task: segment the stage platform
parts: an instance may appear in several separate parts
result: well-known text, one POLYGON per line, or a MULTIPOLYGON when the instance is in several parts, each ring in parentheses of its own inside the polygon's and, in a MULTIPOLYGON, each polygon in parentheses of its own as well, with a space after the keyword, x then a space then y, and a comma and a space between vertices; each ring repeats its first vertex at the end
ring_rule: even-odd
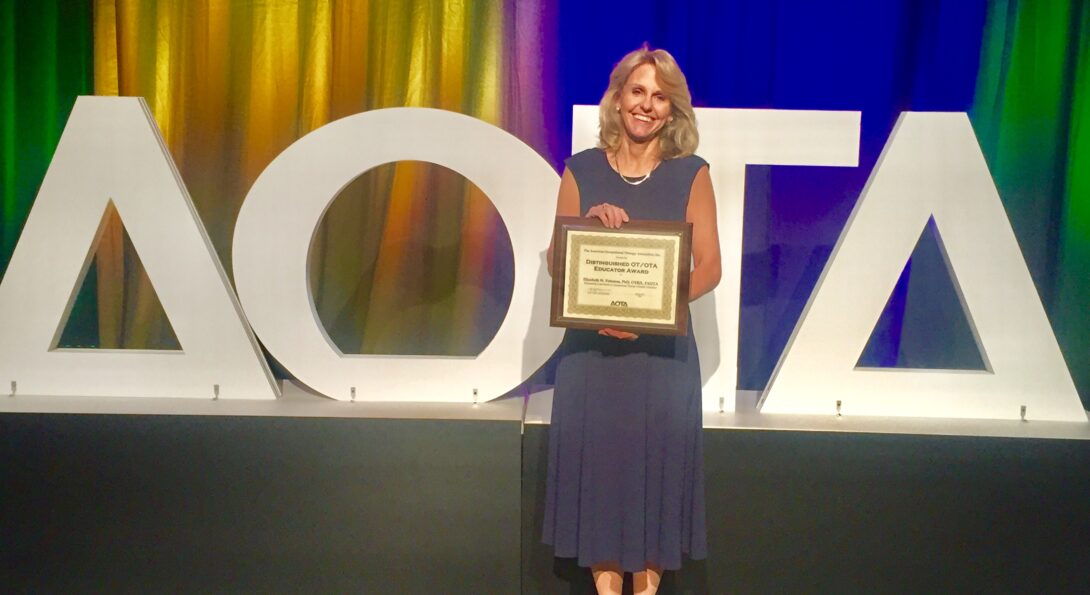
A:
POLYGON ((475 405, 469 403, 417 402, 412 403, 350 402, 326 398, 293 381, 281 381, 281 398, 274 400, 194 399, 182 399, 27 396, 23 395, 0 397, 0 412, 21 413, 115 414, 126 415, 242 416, 277 417, 463 420, 496 421, 521 421, 524 410, 523 399, 503 399, 475 405))
MULTIPOLYGON (((0 589, 9 592, 203 592, 593 593, 587 574, 539 543, 544 488, 550 392, 480 404, 388 404, 336 402, 287 384, 280 401, 241 401, 0 397, 0 568, 0 589)), ((1070 592, 1083 584, 1090 558, 1090 424, 760 415, 742 412, 705 415, 705 448, 710 558, 666 575, 661 593, 1070 592)))
MULTIPOLYGON (((976 436, 980 437, 1090 440, 1090 423, 1070 423, 1041 421, 915 418, 872 417, 830 414, 826 416, 806 415, 762 414, 752 408, 759 395, 756 391, 738 391, 736 412, 705 412, 704 417, 704 429, 771 431, 925 435, 942 436, 976 436)), ((551 413, 552 391, 546 390, 530 396, 525 418, 525 424, 548 424, 551 413)))
POLYGON ((519 589, 521 401, 473 405, 341 403, 312 395, 289 385, 282 400, 270 401, 115 399, 66 399, 46 397, 0 397, 0 592, 287 593, 517 593, 519 589))
MULTIPOLYGON (((477 404, 416 402, 404 403, 346 402, 325 398, 292 381, 283 381, 282 398, 275 400, 97 398, 38 396, 0 396, 0 413, 58 413, 81 414, 236 416, 454 420, 521 421, 526 424, 548 424, 552 401, 552 390, 547 388, 530 394, 529 398, 510 397, 477 404)), ((752 408, 759 395, 756 391, 738 391, 736 412, 707 412, 704 416, 704 429, 775 431, 800 431, 1021 438, 1090 440, 1090 423, 1073 423, 1038 421, 920 418, 762 414, 752 408)))
MULTIPOLYGON (((748 411, 704 415, 705 472, 710 557, 666 575, 660 593, 951 593, 957 592, 1068 593, 1080 590, 1090 561, 1090 424, 1024 421, 771 415, 748 411)), ((542 392, 529 400, 523 439, 523 593, 594 593, 586 575, 568 561, 552 559, 550 549, 540 544, 551 392, 542 392)), ((739 392, 738 404, 755 403, 757 394, 739 392)))

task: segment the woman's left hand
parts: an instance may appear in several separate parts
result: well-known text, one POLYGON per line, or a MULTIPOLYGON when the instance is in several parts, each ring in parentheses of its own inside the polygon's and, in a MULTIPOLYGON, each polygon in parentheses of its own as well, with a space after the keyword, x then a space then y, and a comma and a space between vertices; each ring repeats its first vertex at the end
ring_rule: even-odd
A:
POLYGON ((623 340, 634 341, 640 336, 634 333, 607 328, 603 328, 598 331, 599 335, 610 337, 623 340))

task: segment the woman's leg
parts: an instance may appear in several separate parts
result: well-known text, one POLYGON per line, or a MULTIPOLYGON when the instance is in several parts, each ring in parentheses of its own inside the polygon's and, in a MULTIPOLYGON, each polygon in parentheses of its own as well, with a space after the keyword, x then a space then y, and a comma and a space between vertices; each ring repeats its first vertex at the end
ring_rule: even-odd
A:
POLYGON ((634 573, 633 578, 633 591, 635 595, 655 595, 659 587, 662 573, 662 568, 648 562, 647 567, 644 571, 634 573))
POLYGON ((618 562, 607 562, 605 563, 593 565, 591 569, 596 589, 599 595, 618 595, 622 594, 623 572, 618 562))

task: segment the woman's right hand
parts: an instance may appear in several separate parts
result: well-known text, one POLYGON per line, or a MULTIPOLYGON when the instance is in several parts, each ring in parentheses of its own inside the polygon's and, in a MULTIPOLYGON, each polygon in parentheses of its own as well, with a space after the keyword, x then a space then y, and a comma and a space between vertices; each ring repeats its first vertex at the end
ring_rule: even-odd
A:
POLYGON ((629 221, 629 217, 624 209, 607 203, 603 203, 590 208, 584 216, 590 218, 597 217, 606 228, 620 228, 622 224, 629 221))
POLYGON ((630 332, 617 330, 610 328, 603 328, 598 331, 599 336, 600 335, 628 341, 633 341, 639 338, 639 335, 630 332))

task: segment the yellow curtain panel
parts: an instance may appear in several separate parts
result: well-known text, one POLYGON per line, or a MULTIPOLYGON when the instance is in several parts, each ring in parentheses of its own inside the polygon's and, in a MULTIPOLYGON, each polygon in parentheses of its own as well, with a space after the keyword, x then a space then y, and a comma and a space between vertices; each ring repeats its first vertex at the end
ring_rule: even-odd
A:
MULTIPOLYGON (((333 120, 358 112, 396 106, 422 106, 458 111, 504 127, 503 4, 489 1, 361 0, 96 0, 94 8, 94 70, 96 95, 145 96, 224 266, 230 271, 231 230, 247 190, 270 161, 296 139, 333 120)), ((340 350, 349 353, 426 353, 471 354, 480 351, 499 325, 510 290, 510 267, 496 261, 510 260, 510 246, 493 206, 469 181, 438 166, 405 161, 368 171, 342 192, 328 213, 312 245, 311 285, 320 317, 340 350)), ((117 217, 112 213, 96 255, 101 346, 111 348, 179 348, 177 341, 117 217)))

